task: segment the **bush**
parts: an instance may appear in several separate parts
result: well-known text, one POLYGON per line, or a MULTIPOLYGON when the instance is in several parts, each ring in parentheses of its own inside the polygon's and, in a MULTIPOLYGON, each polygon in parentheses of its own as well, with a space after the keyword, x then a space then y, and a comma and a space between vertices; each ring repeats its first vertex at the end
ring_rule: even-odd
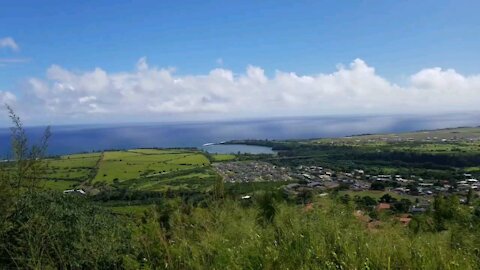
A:
POLYGON ((126 224, 107 211, 91 203, 80 197, 55 193, 42 193, 24 196, 19 199, 15 208, 5 221, 9 228, 1 233, 0 265, 14 267, 40 269, 50 268, 61 269, 78 269, 117 268, 121 267, 123 256, 131 252, 131 245, 130 232, 126 224))

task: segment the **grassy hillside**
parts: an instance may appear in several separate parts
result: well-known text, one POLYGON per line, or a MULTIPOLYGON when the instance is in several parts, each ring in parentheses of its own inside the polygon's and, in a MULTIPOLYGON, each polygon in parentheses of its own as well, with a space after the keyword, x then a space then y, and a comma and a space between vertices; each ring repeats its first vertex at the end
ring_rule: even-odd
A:
POLYGON ((155 205, 101 208, 84 199, 53 194, 39 194, 21 199, 18 203, 22 210, 15 215, 8 215, 4 222, 9 224, 23 223, 22 227, 8 226, 0 227, 0 266, 7 268, 60 269, 292 269, 478 269, 480 265, 478 233, 477 229, 480 215, 472 215, 467 206, 454 206, 456 217, 448 219, 448 230, 434 231, 430 227, 436 224, 435 216, 415 217, 410 226, 405 228, 395 218, 372 222, 358 215, 352 203, 344 204, 328 198, 316 198, 309 206, 292 204, 261 196, 248 205, 232 200, 210 201, 207 206, 197 207, 175 199, 155 205))

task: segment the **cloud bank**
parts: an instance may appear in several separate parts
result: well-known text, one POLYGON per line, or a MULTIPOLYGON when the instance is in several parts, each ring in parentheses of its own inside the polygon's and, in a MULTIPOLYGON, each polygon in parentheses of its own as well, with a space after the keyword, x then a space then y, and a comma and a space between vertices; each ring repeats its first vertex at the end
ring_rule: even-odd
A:
POLYGON ((333 73, 312 75, 300 75, 293 72, 277 71, 269 78, 261 67, 248 66, 242 74, 236 74, 229 69, 217 68, 204 75, 177 75, 174 69, 153 67, 148 64, 145 58, 140 58, 134 70, 128 72, 110 73, 100 68, 84 72, 76 72, 54 65, 47 70, 45 78, 30 78, 20 91, 21 97, 15 97, 11 92, 0 92, 0 101, 5 102, 14 102, 32 118, 41 117, 63 122, 76 121, 83 122, 177 120, 182 119, 194 120, 220 118, 318 115, 375 114, 432 113, 471 111, 477 110, 480 99, 480 75, 465 76, 451 69, 431 68, 424 69, 408 77, 407 84, 402 86, 395 84, 376 74, 375 69, 360 59, 356 59, 346 67, 340 66, 333 73))

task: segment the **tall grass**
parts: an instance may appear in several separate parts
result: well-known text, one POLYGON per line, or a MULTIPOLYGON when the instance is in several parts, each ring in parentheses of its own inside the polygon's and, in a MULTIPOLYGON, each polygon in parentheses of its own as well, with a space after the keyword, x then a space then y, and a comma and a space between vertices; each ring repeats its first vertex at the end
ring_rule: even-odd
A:
POLYGON ((213 269, 479 269, 480 263, 478 222, 467 228, 459 223, 447 225, 450 229, 440 232, 415 231, 391 221, 385 221, 377 227, 372 227, 353 215, 354 208, 327 198, 313 200, 313 208, 268 199, 248 205, 229 199, 214 201, 207 207, 195 207, 176 199, 150 208, 141 215, 113 214, 83 198, 76 198, 53 193, 24 197, 17 202, 15 211, 10 212, 0 224, 0 269, 213 269), (272 206, 275 210, 273 215, 268 211, 272 206))
POLYGON ((146 266, 176 269, 479 269, 478 243, 470 243, 469 248, 453 245, 455 237, 450 232, 413 234, 409 229, 394 223, 385 223, 378 228, 371 229, 353 216, 351 207, 336 204, 326 199, 315 202, 314 210, 304 210, 302 207, 280 203, 276 206, 276 214, 272 224, 258 223, 258 210, 254 208, 245 208, 232 201, 226 201, 222 204, 208 209, 194 208, 187 214, 177 211, 173 213, 171 230, 167 231, 158 226, 153 214, 144 227, 136 233, 141 253, 145 258, 146 266))

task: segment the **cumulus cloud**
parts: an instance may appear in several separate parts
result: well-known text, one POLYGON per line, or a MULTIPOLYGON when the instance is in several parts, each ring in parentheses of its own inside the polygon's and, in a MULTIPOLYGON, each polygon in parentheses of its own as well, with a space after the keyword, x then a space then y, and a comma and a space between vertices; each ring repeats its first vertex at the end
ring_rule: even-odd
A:
POLYGON ((6 91, 0 91, 0 103, 3 104, 10 104, 15 102, 16 100, 16 96, 10 92, 6 91))
POLYGON ((378 75, 373 67, 369 66, 362 59, 357 59, 345 67, 340 64, 335 72, 312 75, 300 75, 294 72, 277 71, 272 77, 268 77, 260 66, 248 66, 241 75, 225 68, 217 68, 204 75, 177 75, 174 69, 149 66, 145 58, 141 58, 133 71, 126 72, 110 73, 100 68, 84 72, 74 72, 56 65, 51 66, 47 71, 45 78, 32 78, 28 80, 28 87, 24 90, 22 104, 28 104, 29 107, 63 119, 74 118, 94 122, 92 115, 110 120, 127 120, 191 119, 239 117, 251 117, 339 114, 370 113, 374 114, 399 113, 438 113, 477 109, 480 98, 480 75, 465 76, 451 69, 431 68, 422 70, 410 76, 405 86, 397 85, 378 75))
POLYGON ((6 38, 0 38, 0 48, 6 48, 10 49, 14 51, 18 51, 20 49, 18 45, 13 38, 9 37, 4 37, 6 38))

